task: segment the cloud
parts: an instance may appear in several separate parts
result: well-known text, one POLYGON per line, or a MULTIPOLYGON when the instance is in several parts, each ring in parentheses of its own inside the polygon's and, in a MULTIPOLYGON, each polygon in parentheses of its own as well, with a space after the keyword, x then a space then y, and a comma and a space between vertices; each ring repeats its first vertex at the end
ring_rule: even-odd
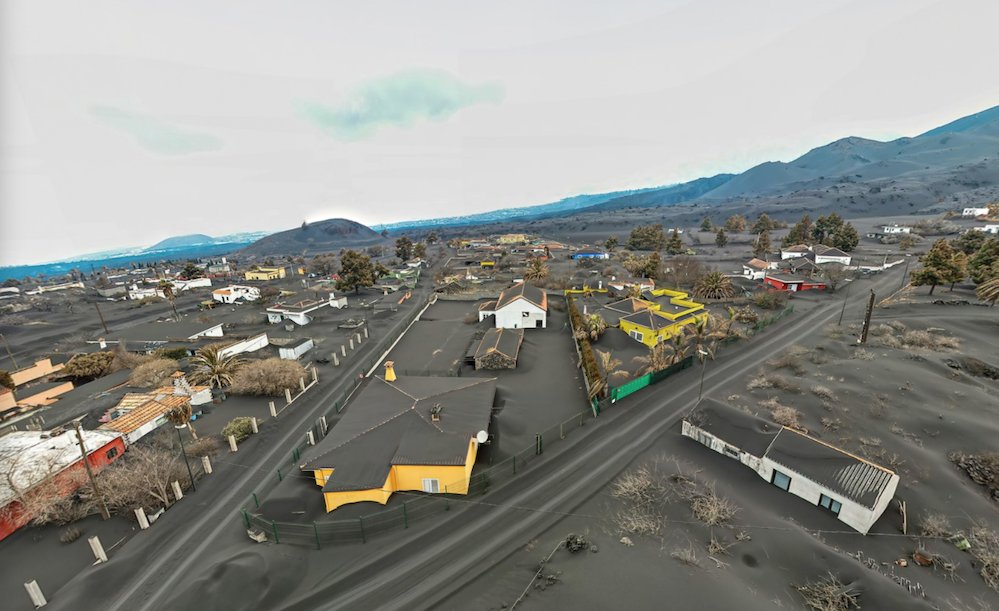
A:
POLYGON ((310 102, 300 104, 299 111, 304 118, 336 137, 347 140, 363 139, 371 135, 381 126, 392 125, 407 127, 422 120, 441 121, 448 119, 462 108, 483 103, 498 103, 503 97, 502 87, 497 83, 469 84, 444 71, 422 70, 410 70, 364 83, 349 94, 344 103, 332 107, 310 102))
POLYGON ((143 148, 162 155, 182 155, 219 150, 222 146, 222 140, 210 134, 188 131, 154 117, 135 113, 108 106, 95 106, 90 109, 91 115, 104 124, 128 134, 143 148))

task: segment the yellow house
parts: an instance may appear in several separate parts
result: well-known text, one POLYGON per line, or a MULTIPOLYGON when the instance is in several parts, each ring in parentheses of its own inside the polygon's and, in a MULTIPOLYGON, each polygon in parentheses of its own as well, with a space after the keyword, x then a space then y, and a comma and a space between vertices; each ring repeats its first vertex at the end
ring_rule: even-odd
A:
POLYGON ((282 279, 286 277, 286 272, 284 267, 260 267, 258 269, 245 272, 245 278, 247 281, 256 280, 264 281, 271 280, 282 279))
POLYGON ((691 301, 687 293, 663 288, 644 292, 643 299, 637 300, 648 304, 647 308, 639 309, 631 314, 620 317, 618 326, 632 338, 652 347, 681 332, 683 326, 696 323, 708 317, 708 313, 702 304, 691 301))
POLYGON ((512 233, 508 234, 504 234, 497 237, 497 243, 502 244, 518 244, 526 242, 528 238, 526 234, 522 233, 512 233))
POLYGON ((312 451, 316 453, 299 467, 304 471, 311 472, 316 484, 321 487, 327 513, 346 504, 367 501, 385 504, 395 491, 414 491, 428 493, 466 494, 480 441, 486 438, 496 391, 495 378, 412 377, 399 375, 393 382, 377 376, 359 393, 335 427, 312 451))

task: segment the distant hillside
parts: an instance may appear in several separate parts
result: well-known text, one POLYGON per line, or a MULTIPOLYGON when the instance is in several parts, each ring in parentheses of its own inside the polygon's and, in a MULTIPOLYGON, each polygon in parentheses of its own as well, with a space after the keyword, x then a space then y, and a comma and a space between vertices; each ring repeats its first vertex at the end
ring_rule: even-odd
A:
POLYGON ((693 200, 729 182, 736 175, 728 174, 721 174, 711 177, 703 178, 673 186, 646 190, 636 193, 612 198, 587 210, 593 212, 622 209, 631 207, 644 208, 662 206, 693 200))
POLYGON ((521 207, 506 208, 488 212, 458 216, 406 221, 379 225, 375 225, 372 229, 379 230, 385 229, 396 232, 423 229, 477 225, 508 221, 537 219, 574 213, 616 198, 651 191, 658 191, 662 187, 652 187, 642 189, 628 190, 599 194, 586 194, 569 197, 552 203, 521 207))
POLYGON ((151 251, 171 249, 210 244, 215 244, 215 239, 209 236, 202 234, 192 234, 183 236, 176 236, 164 239, 151 246, 144 249, 146 251, 151 251))
POLYGON ((262 256, 281 254, 309 254, 336 251, 342 248, 370 246, 383 240, 381 235, 365 225, 346 219, 330 219, 308 224, 307 226, 274 233, 256 241, 239 252, 243 255, 262 256))

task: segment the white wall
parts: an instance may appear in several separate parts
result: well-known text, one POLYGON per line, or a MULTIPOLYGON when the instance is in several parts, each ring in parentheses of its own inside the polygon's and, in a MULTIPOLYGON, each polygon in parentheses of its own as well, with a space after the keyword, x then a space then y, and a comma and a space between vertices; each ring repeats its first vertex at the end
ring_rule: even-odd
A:
POLYGON ((199 337, 222 337, 224 334, 223 329, 221 323, 196 335, 189 339, 195 339, 199 337))
POLYGON ((845 266, 849 265, 853 257, 848 256, 844 257, 838 256, 832 256, 816 255, 815 260, 815 264, 834 263, 839 263, 845 266))
POLYGON ((310 339, 303 343, 293 347, 283 347, 279 348, 279 354, 280 358, 288 360, 296 360, 314 347, 314 341, 310 339))
POLYGON ((269 345, 269 339, 265 333, 247 339, 228 346, 220 351, 220 355, 225 356, 231 356, 248 352, 253 352, 269 345))
POLYGON ((506 328, 510 329, 523 328, 536 328, 537 321, 541 321, 541 328, 546 327, 546 312, 539 307, 523 299, 518 299, 495 312, 496 328, 506 328))

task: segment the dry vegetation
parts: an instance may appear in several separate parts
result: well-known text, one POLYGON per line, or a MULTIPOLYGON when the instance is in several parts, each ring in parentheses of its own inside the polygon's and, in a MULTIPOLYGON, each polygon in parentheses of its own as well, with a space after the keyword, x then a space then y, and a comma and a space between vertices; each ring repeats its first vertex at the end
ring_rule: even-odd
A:
POLYGON ((898 321, 891 321, 887 323, 872 325, 869 334, 877 344, 894 349, 910 350, 921 349, 936 351, 959 349, 960 340, 954 337, 941 334, 942 330, 923 330, 909 329, 902 323, 898 321))
POLYGON ((797 384, 778 374, 770 373, 760 373, 751 379, 747 387, 749 390, 760 389, 776 389, 794 393, 801 393, 801 388, 797 384))
POLYGON ((128 385, 145 388, 153 388, 161 385, 170 378, 171 375, 178 370, 178 362, 172 359, 162 358, 155 358, 139 365, 133 369, 129 379, 128 385))
POLYGON ((738 507, 730 500, 720 496, 712 489, 708 489, 707 491, 695 494, 691 499, 691 511, 695 518, 704 523, 712 526, 722 524, 731 520, 738 511, 738 507))
POLYGON ((834 574, 830 573, 820 579, 801 585, 793 586, 802 597, 807 607, 815 611, 847 611, 851 609, 860 609, 860 592, 853 587, 843 583, 834 574))
POLYGON ((235 375, 231 389, 233 394, 276 396, 282 395, 287 388, 294 392, 300 385, 300 380, 305 378, 306 374, 304 367, 300 363, 274 357, 262 360, 249 362, 239 369, 235 375))

